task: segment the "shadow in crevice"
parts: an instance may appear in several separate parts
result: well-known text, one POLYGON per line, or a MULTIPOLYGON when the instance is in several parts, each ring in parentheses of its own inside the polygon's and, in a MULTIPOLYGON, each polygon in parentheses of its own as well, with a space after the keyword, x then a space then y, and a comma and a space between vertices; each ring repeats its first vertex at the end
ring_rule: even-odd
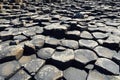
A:
POLYGON ((15 56, 9 56, 11 57, 7 57, 0 59, 0 64, 7 62, 12 61, 16 59, 15 56))
POLYGON ((70 67, 73 67, 78 69, 87 71, 87 69, 85 69, 85 65, 77 61, 73 60, 71 60, 67 62, 62 62, 51 59, 47 59, 45 64, 52 65, 63 71, 70 67))
POLYGON ((114 75, 114 74, 98 66, 95 66, 94 69, 95 69, 101 73, 107 75, 114 75))
POLYGON ((119 44, 115 43, 103 43, 102 47, 103 46, 106 47, 112 50, 114 50, 118 52, 119 50, 119 44))

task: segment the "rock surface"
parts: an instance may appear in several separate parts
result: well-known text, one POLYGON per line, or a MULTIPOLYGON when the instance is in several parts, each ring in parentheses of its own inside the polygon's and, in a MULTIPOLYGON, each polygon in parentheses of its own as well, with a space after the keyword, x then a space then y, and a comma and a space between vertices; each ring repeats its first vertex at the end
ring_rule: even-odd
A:
POLYGON ((1 0, 0 3, 0 80, 120 80, 120 74, 119 70, 120 64, 120 0, 1 0))

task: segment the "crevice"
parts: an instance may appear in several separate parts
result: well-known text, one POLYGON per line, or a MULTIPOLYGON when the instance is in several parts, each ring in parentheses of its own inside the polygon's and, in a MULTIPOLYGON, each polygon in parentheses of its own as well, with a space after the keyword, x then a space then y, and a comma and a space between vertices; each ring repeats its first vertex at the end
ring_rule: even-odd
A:
POLYGON ((7 57, 0 59, 0 64, 7 62, 12 61, 16 59, 15 56, 11 56, 7 57))

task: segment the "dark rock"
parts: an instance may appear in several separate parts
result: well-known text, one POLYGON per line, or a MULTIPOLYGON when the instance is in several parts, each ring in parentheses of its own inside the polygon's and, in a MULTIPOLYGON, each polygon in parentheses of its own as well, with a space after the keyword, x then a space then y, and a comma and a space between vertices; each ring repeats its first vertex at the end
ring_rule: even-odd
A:
POLYGON ((62 77, 63 73, 62 75, 62 72, 55 67, 51 65, 45 65, 45 66, 41 68, 35 76, 35 79, 38 80, 42 79, 43 80, 55 80, 61 77, 62 77))
POLYGON ((28 80, 31 76, 26 72, 22 69, 20 70, 12 76, 9 80, 17 80, 19 79, 24 80, 28 80))
POLYGON ((79 45, 82 47, 92 48, 92 49, 98 45, 99 44, 95 41, 93 40, 89 40, 81 39, 79 41, 79 45))
POLYGON ((11 75, 15 73, 19 68, 20 70, 20 64, 16 61, 9 61, 11 62, 7 62, 0 64, 0 76, 2 76, 6 78, 11 75))
POLYGON ((27 71, 33 75, 34 74, 42 67, 45 62, 44 60, 40 59, 32 59, 32 60, 23 65, 27 71))
POLYGON ((66 62, 74 59, 74 53, 72 49, 67 49, 64 51, 54 51, 56 52, 52 55, 52 59, 63 62, 66 62))
POLYGON ((79 50, 75 50, 75 60, 76 60, 84 64, 85 64, 92 61, 96 60, 97 58, 96 54, 92 51, 87 49, 77 49, 79 50))
POLYGON ((87 76, 87 73, 83 70, 78 69, 71 67, 67 69, 66 69, 63 74, 66 80, 76 80, 81 79, 82 80, 86 80, 87 76))
POLYGON ((102 46, 98 46, 93 50, 95 50, 97 54, 101 57, 112 58, 114 54, 118 54, 115 52, 117 51, 111 50, 108 48, 102 46))
POLYGON ((53 54, 55 50, 53 48, 48 47, 40 49, 37 53, 38 57, 42 58, 43 59, 47 59, 51 58, 51 57, 53 54))
POLYGON ((62 46, 69 47, 67 48, 75 49, 79 48, 79 45, 77 41, 73 40, 61 40, 61 42, 62 46))
POLYGON ((119 74, 119 66, 117 64, 110 60, 105 58, 98 58, 95 64, 97 66, 98 66, 103 69, 110 72, 110 73, 115 74, 119 74))

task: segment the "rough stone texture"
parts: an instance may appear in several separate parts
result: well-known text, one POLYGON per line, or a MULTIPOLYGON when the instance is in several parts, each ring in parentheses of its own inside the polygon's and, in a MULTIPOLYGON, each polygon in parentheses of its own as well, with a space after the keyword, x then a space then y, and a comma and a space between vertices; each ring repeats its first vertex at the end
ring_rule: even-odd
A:
POLYGON ((98 44, 96 41, 92 40, 86 40, 83 39, 79 40, 79 45, 82 47, 93 48, 97 46, 98 44))
POLYGON ((120 80, 119 70, 120 60, 120 4, 120 0, 1 0, 0 3, 0 79, 11 80, 51 80, 91 80, 120 80), (62 71, 67 74, 62 75, 62 71), (18 64, 20 68, 16 68, 18 64), (21 69, 20 67, 21 64, 21 69))
POLYGON ((55 50, 53 48, 48 47, 40 49, 37 53, 38 57, 42 58, 43 59, 47 59, 51 58, 51 57, 53 54, 55 50))
POLYGON ((15 46, 9 46, 0 51, 0 58, 3 59, 1 58, 12 57, 16 57, 14 58, 18 59, 23 55, 23 51, 24 51, 23 47, 19 45, 15 46))
POLYGON ((62 72, 55 67, 51 65, 47 65, 43 67, 38 71, 38 72, 35 77, 36 80, 41 80, 39 79, 46 80, 55 80, 61 77, 62 77, 63 73, 62 75, 62 72))
POLYGON ((81 70, 71 67, 67 69, 63 72, 63 74, 66 80, 76 80, 81 79, 82 80, 86 80, 87 76, 87 73, 83 70, 81 70))
POLYGON ((93 61, 97 59, 97 55, 92 51, 87 49, 77 49, 79 50, 75 50, 74 54, 75 52, 75 60, 77 60, 77 61, 82 63, 85 64, 89 62, 93 61))
POLYGON ((64 51, 55 51, 53 55, 52 54, 52 59, 57 60, 62 62, 66 62, 74 59, 74 51, 71 49, 67 49, 64 51))
POLYGON ((108 80, 106 76, 107 75, 105 75, 101 73, 96 70, 91 71, 93 70, 89 71, 89 76, 88 74, 87 80, 108 80))
POLYGON ((63 40, 61 41, 62 45, 63 46, 73 49, 77 49, 79 46, 78 42, 74 40, 63 40))
POLYGON ((117 64, 110 60, 105 58, 98 58, 95 64, 96 65, 114 74, 119 74, 119 66, 117 64))
POLYGON ((32 59, 32 60, 28 62, 25 64, 24 65, 25 68, 29 73, 34 74, 39 70, 41 66, 44 66, 42 65, 46 62, 44 60, 40 59, 32 59))
POLYGON ((112 58, 114 54, 117 54, 116 51, 108 49, 108 48, 100 46, 98 46, 94 49, 100 57, 112 58))
POLYGON ((30 77, 30 75, 23 70, 21 70, 23 69, 19 70, 16 74, 12 76, 9 80, 18 80, 19 79, 24 80, 28 80, 30 77))
POLYGON ((6 78, 11 75, 15 73, 19 68, 20 70, 20 64, 16 61, 9 61, 11 62, 7 62, 0 64, 0 76, 4 76, 6 78))

